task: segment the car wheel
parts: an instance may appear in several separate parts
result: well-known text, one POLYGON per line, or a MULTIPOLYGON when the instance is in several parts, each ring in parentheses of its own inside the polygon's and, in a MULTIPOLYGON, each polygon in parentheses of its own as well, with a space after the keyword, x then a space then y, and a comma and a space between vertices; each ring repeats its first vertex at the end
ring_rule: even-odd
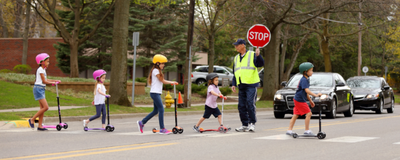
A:
POLYGON ((392 97, 391 103, 391 107, 387 109, 388 114, 389 113, 393 113, 394 109, 394 98, 392 97))
POLYGON ((332 108, 330 113, 326 114, 326 117, 333 119, 337 118, 336 117, 336 111, 337 107, 336 103, 336 99, 333 99, 332 102, 331 108, 332 106, 332 108))
POLYGON ((378 107, 375 112, 377 113, 375 114, 381 114, 383 111, 383 107, 384 103, 382 98, 381 97, 380 103, 378 107))
POLYGON ((285 114, 285 113, 274 112, 275 119, 276 118, 284 118, 285 114))
POLYGON ((354 112, 354 109, 353 100, 354 99, 350 98, 349 103, 349 110, 345 112, 344 111, 344 116, 347 117, 352 117, 354 112))
POLYGON ((203 79, 198 79, 197 81, 196 79, 196 84, 199 85, 205 85, 203 84, 207 81, 203 79))

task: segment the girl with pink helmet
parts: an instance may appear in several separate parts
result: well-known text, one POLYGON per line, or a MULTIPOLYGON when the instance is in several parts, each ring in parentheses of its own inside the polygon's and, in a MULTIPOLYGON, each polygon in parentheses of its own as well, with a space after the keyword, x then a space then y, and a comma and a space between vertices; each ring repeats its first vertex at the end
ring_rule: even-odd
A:
POLYGON ((88 119, 83 120, 83 126, 86 127, 89 122, 94 120, 100 117, 101 114, 102 116, 102 128, 105 128, 106 109, 105 106, 105 97, 109 97, 111 96, 106 94, 106 89, 104 85, 104 82, 106 78, 106 71, 100 69, 93 72, 93 77, 96 81, 95 87, 94 90, 94 101, 91 103, 94 104, 96 107, 96 115, 93 116, 88 119))
POLYGON ((40 106, 40 110, 30 119, 28 121, 31 128, 34 129, 34 120, 38 117, 39 117, 39 121, 37 130, 40 131, 46 131, 47 129, 42 127, 43 118, 44 114, 48 109, 48 104, 45 98, 45 90, 46 84, 54 84, 62 82, 59 80, 53 80, 47 79, 46 69, 48 68, 49 64, 49 58, 50 56, 46 53, 41 53, 36 56, 36 61, 39 66, 39 67, 36 72, 36 78, 33 90, 33 92, 35 100, 39 101, 40 106))

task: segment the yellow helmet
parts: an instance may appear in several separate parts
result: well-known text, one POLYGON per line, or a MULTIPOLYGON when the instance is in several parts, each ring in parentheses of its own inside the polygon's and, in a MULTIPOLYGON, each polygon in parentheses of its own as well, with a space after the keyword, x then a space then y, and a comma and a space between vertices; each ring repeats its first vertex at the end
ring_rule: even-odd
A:
POLYGON ((153 58, 153 63, 156 64, 157 62, 160 63, 164 63, 168 62, 167 58, 163 55, 159 54, 156 54, 153 58))

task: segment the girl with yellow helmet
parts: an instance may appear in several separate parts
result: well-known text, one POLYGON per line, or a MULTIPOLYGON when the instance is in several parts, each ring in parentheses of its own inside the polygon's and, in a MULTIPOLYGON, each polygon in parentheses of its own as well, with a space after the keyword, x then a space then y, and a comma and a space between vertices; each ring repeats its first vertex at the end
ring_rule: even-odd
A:
POLYGON ((154 108, 152 112, 148 114, 145 118, 140 121, 137 121, 139 132, 143 133, 144 124, 146 124, 151 118, 157 114, 158 114, 159 120, 160 130, 159 134, 170 134, 171 132, 166 129, 165 128, 163 115, 164 117, 164 107, 162 102, 161 97, 163 86, 163 84, 166 84, 177 85, 178 83, 174 81, 169 81, 165 80, 162 71, 164 69, 165 65, 168 61, 168 60, 165 56, 158 54, 153 57, 153 66, 148 77, 148 82, 151 86, 150 95, 153 100, 154 108))

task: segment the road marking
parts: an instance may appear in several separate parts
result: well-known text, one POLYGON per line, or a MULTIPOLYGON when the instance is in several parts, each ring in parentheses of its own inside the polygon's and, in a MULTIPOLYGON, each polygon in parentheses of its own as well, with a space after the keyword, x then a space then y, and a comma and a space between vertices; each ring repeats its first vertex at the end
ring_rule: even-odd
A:
POLYGON ((151 131, 146 131, 142 133, 138 132, 132 132, 120 133, 116 133, 112 135, 126 135, 133 136, 137 136, 152 135, 157 134, 159 133, 154 133, 151 131))
POLYGON ((258 137, 253 139, 260 139, 275 140, 285 140, 292 139, 294 138, 290 136, 285 134, 281 134, 277 135, 271 135, 273 136, 258 137))
POLYGON ((32 130, 33 129, 13 129, 11 130, 0 130, 0 134, 2 131, 3 133, 10 132, 31 132, 38 131, 36 129, 32 130))
POLYGON ((392 143, 395 144, 400 144, 400 142, 395 142, 397 143, 392 143))
POLYGON ((48 156, 52 156, 66 154, 74 153, 85 152, 95 151, 107 149, 121 148, 125 147, 129 147, 143 145, 147 145, 155 143, 153 142, 149 142, 151 143, 146 143, 136 144, 128 145, 116 146, 110 147, 98 148, 82 150, 70 151, 54 153, 45 154, 35 155, 19 157, 10 158, 2 159, 1 160, 21 159, 32 158, 48 156))
POLYGON ((354 143, 370 140, 377 139, 380 137, 365 137, 349 136, 343 136, 345 137, 340 137, 324 140, 320 140, 323 142, 337 142, 350 143, 354 143))
POLYGON ((81 134, 85 132, 83 131, 64 131, 60 130, 62 131, 56 131, 52 130, 50 131, 46 131, 49 133, 53 133, 60 134, 58 133, 69 134, 81 134))
POLYGON ((231 133, 226 133, 214 134, 207 137, 211 137, 216 138, 223 137, 234 136, 247 134, 251 134, 253 133, 238 132, 229 132, 231 133))
POLYGON ((40 160, 50 160, 54 159, 69 158, 74 157, 85 156, 99 154, 109 153, 114 152, 118 152, 132 150, 148 148, 159 147, 163 146, 174 145, 178 143, 166 143, 164 144, 160 144, 145 146, 134 147, 130 148, 126 148, 111 150, 106 150, 94 152, 85 153, 69 155, 56 157, 46 158, 40 158, 40 160))
MULTIPOLYGON (((398 116, 389 116, 373 118, 369 118, 355 119, 345 121, 331 122, 322 122, 322 127, 337 125, 346 124, 362 122, 372 121, 375 120, 379 120, 391 118, 399 118, 400 116, 400 115, 396 115, 398 116)), ((273 130, 278 131, 287 131, 287 127, 277 127, 279 128, 265 129, 262 131, 269 131, 273 130)), ((298 125, 293 128, 293 130, 302 129, 304 129, 304 125, 298 125)), ((317 128, 319 127, 318 123, 314 124, 310 124, 310 128, 317 128)))

